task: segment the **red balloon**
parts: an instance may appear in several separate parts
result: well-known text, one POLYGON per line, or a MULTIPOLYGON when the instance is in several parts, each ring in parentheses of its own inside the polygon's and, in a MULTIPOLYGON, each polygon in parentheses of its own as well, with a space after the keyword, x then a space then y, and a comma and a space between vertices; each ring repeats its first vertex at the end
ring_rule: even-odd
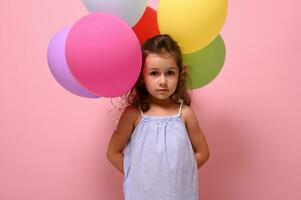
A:
POLYGON ((153 8, 147 7, 144 13, 144 14, 138 22, 133 28, 134 32, 135 32, 141 44, 142 44, 148 39, 160 33, 159 30, 157 20, 157 10, 156 12, 153 8))

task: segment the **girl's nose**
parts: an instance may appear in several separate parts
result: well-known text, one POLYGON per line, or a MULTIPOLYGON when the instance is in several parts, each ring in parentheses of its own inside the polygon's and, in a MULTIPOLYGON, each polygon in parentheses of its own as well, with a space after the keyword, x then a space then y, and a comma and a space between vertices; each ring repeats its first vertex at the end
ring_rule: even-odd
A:
POLYGON ((160 77, 159 83, 162 84, 166 84, 167 82, 167 78, 163 75, 161 76, 160 77))

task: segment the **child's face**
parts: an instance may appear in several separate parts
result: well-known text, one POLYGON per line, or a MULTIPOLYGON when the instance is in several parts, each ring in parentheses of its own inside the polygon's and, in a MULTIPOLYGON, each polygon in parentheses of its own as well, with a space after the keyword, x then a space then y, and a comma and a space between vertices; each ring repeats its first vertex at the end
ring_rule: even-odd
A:
POLYGON ((145 64, 143 68, 143 79, 147 90, 152 98, 163 100, 167 99, 176 91, 179 75, 179 69, 173 56, 167 53, 161 54, 150 53, 145 60, 145 64))

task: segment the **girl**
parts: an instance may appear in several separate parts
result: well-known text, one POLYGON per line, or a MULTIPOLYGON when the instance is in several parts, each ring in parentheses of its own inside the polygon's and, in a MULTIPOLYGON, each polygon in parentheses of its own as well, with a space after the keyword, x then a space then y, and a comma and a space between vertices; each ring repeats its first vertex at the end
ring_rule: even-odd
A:
POLYGON ((142 47, 143 55, 143 66, 138 80, 127 96, 127 103, 130 105, 125 109, 120 118, 116 129, 113 134, 107 150, 107 155, 108 159, 120 172, 124 174, 123 185, 123 189, 125 200, 199 200, 198 183, 198 169, 208 160, 209 156, 208 148, 206 140, 200 128, 196 117, 190 106, 191 100, 187 92, 185 83, 187 74, 182 63, 182 56, 181 51, 177 43, 168 35, 158 35, 146 41, 142 47))

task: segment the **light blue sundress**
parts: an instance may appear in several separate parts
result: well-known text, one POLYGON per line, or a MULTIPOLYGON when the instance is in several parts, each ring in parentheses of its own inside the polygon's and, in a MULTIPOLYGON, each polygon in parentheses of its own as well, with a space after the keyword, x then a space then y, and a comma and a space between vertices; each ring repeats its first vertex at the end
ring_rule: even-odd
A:
POLYGON ((134 130, 127 145, 124 150, 124 168, 123 191, 125 200, 199 200, 198 181, 198 174, 197 165, 193 149, 184 123, 181 118, 181 113, 183 102, 182 101, 177 115, 163 116, 156 116, 144 115, 140 108, 142 117, 139 123, 134 130))

